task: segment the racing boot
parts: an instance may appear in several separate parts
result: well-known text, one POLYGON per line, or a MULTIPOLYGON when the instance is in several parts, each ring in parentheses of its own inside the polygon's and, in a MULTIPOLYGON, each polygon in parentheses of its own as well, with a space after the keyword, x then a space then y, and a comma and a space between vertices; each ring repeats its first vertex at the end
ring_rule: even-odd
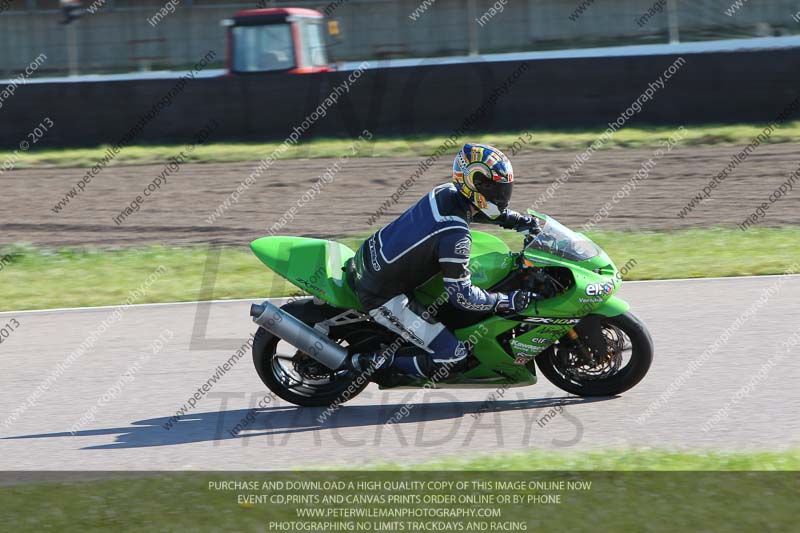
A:
POLYGON ((358 353, 354 354, 347 359, 345 365, 347 369, 354 373, 359 375, 364 374, 379 374, 387 372, 394 362, 394 354, 383 351, 369 354, 358 353))

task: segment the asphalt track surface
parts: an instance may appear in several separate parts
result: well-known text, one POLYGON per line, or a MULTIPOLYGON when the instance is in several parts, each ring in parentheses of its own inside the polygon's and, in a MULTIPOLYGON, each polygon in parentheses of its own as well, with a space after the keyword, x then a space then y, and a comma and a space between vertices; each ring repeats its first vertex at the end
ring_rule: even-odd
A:
POLYGON ((170 431, 163 425, 239 348, 255 328, 247 317, 248 301, 135 306, 127 308, 84 355, 76 360, 16 421, 8 418, 54 368, 113 312, 113 308, 32 312, 0 313, 0 323, 16 319, 20 326, 0 347, 4 361, 0 382, 0 470, 286 469, 319 466, 352 466, 386 461, 408 463, 437 458, 536 449, 563 451, 653 447, 674 449, 777 450, 800 446, 800 396, 798 392, 800 344, 786 352, 781 343, 800 330, 800 276, 765 277, 626 283, 619 292, 651 329, 656 349, 655 362, 644 382, 618 398, 583 399, 561 392, 543 378, 536 386, 510 389, 481 416, 476 416, 493 389, 385 392, 371 386, 321 425, 317 420, 323 409, 305 409, 274 401, 254 411, 254 422, 236 437, 228 431, 245 418, 267 392, 254 371, 249 350, 170 431), (390 427, 384 423, 408 402, 414 403, 408 416, 390 427), (727 416, 705 432, 702 427, 729 402, 727 416), (718 350, 701 360, 701 353, 727 330, 718 350), (154 338, 168 338, 160 353, 149 356, 154 338), (80 428, 72 428, 95 405, 94 419, 80 428), (749 308, 755 312, 736 327, 736 319, 749 308), (122 382, 119 377, 133 366, 132 379, 122 382), (772 295, 753 308, 768 288, 772 295), (116 384, 122 383, 114 394, 107 393, 116 384))

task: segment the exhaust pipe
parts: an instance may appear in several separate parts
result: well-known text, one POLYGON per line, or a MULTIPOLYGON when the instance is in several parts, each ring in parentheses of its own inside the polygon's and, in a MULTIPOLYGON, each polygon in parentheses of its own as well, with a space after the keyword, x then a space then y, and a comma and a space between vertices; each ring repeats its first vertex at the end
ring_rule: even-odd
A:
POLYGON ((261 304, 252 304, 250 310, 250 314, 256 324, 295 347, 315 360, 332 370, 339 370, 344 364, 348 354, 347 350, 334 342, 317 330, 309 326, 290 314, 282 310, 268 301, 265 301, 261 304))

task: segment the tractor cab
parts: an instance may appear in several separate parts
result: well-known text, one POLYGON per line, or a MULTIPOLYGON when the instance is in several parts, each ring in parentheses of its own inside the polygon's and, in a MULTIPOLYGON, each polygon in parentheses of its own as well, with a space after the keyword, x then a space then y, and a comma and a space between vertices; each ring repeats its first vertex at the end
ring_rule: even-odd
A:
POLYGON ((332 70, 328 60, 324 36, 324 16, 318 11, 300 8, 270 8, 238 11, 232 19, 223 21, 228 33, 228 69, 231 74, 236 75, 270 72, 278 72, 298 74, 328 71, 332 70))

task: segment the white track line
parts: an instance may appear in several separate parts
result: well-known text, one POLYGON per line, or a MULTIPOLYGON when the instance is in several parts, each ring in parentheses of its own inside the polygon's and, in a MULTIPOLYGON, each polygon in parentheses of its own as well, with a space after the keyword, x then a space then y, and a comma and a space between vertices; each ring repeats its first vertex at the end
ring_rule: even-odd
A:
MULTIPOLYGON (((125 307, 131 308, 144 308, 174 306, 185 305, 196 305, 202 303, 226 303, 249 302, 263 301, 268 298, 256 298, 241 299, 219 300, 192 301, 180 302, 149 303, 139 304, 132 304, 125 307)), ((85 311, 114 309, 122 307, 122 303, 118 305, 79 307, 58 308, 16 311, 6 311, 0 312, 0 316, 7 315, 14 315, 40 313, 67 312, 72 311, 85 311)), ((288 297, 283 297, 269 298, 271 300, 280 300, 288 297)))
POLYGON ((725 277, 713 277, 681 278, 668 279, 646 280, 623 281, 624 284, 655 283, 697 281, 719 281, 734 280, 751 279, 755 280, 760 279, 767 279, 781 277, 787 277, 791 278, 800 277, 800 274, 774 274, 770 275, 735 276, 725 277))
MULTIPOLYGON (((646 280, 624 281, 624 284, 668 283, 681 282, 748 280, 757 280, 781 277, 800 278, 800 274, 775 274, 773 275, 744 276, 697 278, 681 278, 657 280, 646 280)), ((273 300, 283 300, 291 296, 268 298, 259 297, 239 299, 197 301, 133 304, 126 307, 137 308, 164 307, 168 306, 208 304, 213 303, 231 303, 254 302, 262 301, 266 299, 273 300)), ((6 316, 28 314, 85 311, 115 309, 122 305, 111 305, 107 306, 77 307, 14 311, 0 311, 0 316, 6 316)))

